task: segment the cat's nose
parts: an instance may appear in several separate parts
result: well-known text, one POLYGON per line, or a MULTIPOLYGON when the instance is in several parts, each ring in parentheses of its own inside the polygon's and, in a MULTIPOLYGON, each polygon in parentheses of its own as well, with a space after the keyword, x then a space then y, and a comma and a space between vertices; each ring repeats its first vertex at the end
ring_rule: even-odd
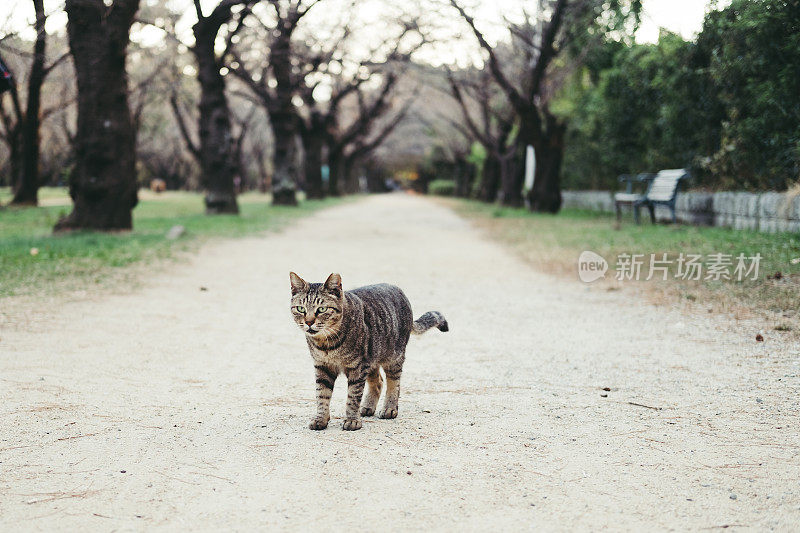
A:
POLYGON ((310 319, 306 317, 305 319, 305 323, 309 326, 311 326, 315 321, 315 317, 310 318, 310 319))

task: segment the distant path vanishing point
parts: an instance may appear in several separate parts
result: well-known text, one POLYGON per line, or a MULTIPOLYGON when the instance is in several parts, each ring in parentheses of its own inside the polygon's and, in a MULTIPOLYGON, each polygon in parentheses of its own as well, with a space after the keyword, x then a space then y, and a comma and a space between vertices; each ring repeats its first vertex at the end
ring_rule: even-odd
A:
POLYGON ((13 320, 0 327, 0 530, 138 529, 212 530, 219 528, 308 530, 313 524, 332 530, 517 530, 521 529, 582 530, 704 529, 724 526, 791 531, 800 528, 800 443, 798 430, 799 348, 755 341, 721 317, 692 317, 567 279, 539 274, 513 254, 485 238, 451 211, 425 198, 398 194, 372 197, 319 212, 280 233, 208 244, 190 263, 176 265, 132 293, 33 307, 6 308, 13 320), (329 429, 318 433, 306 429, 315 407, 313 370, 303 339, 288 312, 289 270, 316 281, 339 271, 347 288, 385 280, 404 288, 417 314, 433 308, 445 312, 451 331, 411 339, 403 379, 399 418, 393 420, 367 419, 361 432, 342 432, 345 382, 337 381, 329 429))

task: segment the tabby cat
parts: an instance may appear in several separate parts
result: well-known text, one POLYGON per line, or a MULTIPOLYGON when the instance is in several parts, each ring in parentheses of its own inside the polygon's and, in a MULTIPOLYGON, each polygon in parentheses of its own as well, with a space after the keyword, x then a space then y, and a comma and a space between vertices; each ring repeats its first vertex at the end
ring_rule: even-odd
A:
POLYGON ((324 283, 309 283, 291 271, 291 310, 294 320, 305 333, 316 374, 317 413, 309 425, 310 429, 321 430, 326 428, 330 419, 329 406, 334 383, 338 375, 344 373, 348 382, 348 396, 343 430, 358 430, 363 426, 359 415, 368 416, 375 414, 383 383, 380 367, 385 371, 387 387, 383 408, 377 415, 381 418, 393 419, 398 415, 399 387, 406 347, 411 333, 420 334, 436 326, 441 331, 448 331, 448 324, 443 315, 436 311, 427 312, 414 322, 409 301, 400 288, 387 284, 371 285, 343 292, 340 274, 331 274, 324 283))

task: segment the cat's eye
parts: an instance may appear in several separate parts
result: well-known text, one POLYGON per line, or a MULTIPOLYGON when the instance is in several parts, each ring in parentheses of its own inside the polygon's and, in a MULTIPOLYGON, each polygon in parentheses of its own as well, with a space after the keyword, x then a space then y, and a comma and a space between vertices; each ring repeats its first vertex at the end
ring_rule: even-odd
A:
POLYGON ((296 306, 295 309, 298 313, 305 313, 306 311, 305 307, 303 306, 296 306))
POLYGON ((319 313, 323 313, 327 311, 330 308, 323 306, 322 307, 318 307, 317 310, 319 313))

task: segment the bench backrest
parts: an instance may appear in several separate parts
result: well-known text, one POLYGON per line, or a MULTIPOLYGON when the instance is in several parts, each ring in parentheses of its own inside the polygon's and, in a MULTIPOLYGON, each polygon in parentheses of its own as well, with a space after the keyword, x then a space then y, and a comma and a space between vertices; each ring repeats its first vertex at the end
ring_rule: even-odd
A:
POLYGON ((648 188, 646 195, 648 200, 660 202, 671 202, 676 196, 680 180, 688 177, 688 171, 684 169, 672 169, 670 170, 663 170, 659 172, 651 182, 648 188))

